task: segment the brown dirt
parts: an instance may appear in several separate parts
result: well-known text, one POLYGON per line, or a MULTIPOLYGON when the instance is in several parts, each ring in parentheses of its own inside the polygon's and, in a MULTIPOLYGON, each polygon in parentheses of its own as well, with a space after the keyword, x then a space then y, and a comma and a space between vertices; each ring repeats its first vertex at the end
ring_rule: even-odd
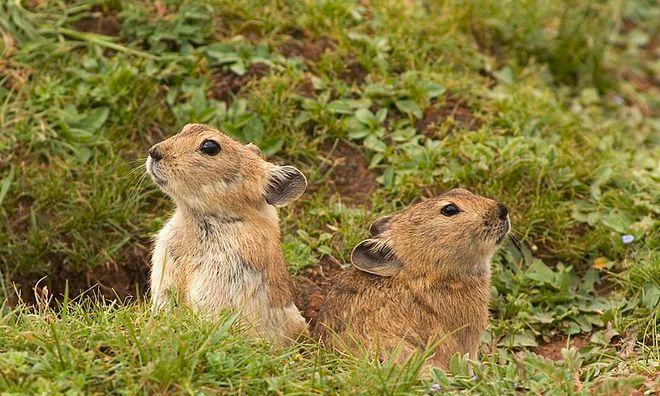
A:
POLYGON ((35 199, 31 196, 27 195, 23 195, 18 197, 16 210, 10 215, 11 221, 9 227, 13 234, 17 236, 25 236, 29 226, 30 215, 35 202, 35 199))
POLYGON ((364 66, 356 60, 348 60, 344 69, 340 74, 339 77, 343 80, 348 82, 352 84, 360 85, 364 83, 368 72, 364 66))
POLYGON ((368 163, 362 154, 359 149, 353 147, 344 142, 339 142, 331 156, 333 163, 329 176, 328 184, 330 188, 340 194, 343 202, 350 206, 362 206, 371 202, 371 195, 378 187, 376 176, 368 167, 368 163))
POLYGON ((312 81, 311 78, 304 78, 300 84, 298 86, 296 90, 298 94, 305 97, 310 98, 312 99, 316 97, 316 90, 312 81))
POLYGON ((30 74, 30 70, 24 65, 9 60, 9 56, 13 55, 14 48, 7 48, 6 53, 6 59, 0 61, 0 79, 3 80, 0 85, 7 90, 19 89, 28 82, 30 74))
MULTIPOLYGON (((92 270, 78 270, 70 268, 64 262, 64 257, 50 257, 49 261, 56 263, 49 269, 47 277, 43 278, 45 274, 33 274, 17 279, 11 279, 19 293, 22 301, 28 304, 35 304, 37 300, 35 294, 41 296, 47 294, 53 297, 51 303, 61 301, 68 287, 68 294, 71 299, 84 295, 90 298, 102 297, 107 300, 123 300, 130 297, 134 299, 143 296, 147 290, 149 259, 148 239, 130 241, 128 248, 124 249, 116 262, 109 262, 92 270)), ((9 295, 9 302, 12 306, 18 303, 18 295, 9 295)))
POLYGON ((313 266, 304 268, 295 278, 295 282, 297 290, 296 304, 307 321, 313 326, 317 317, 318 312, 322 305, 325 297, 332 284, 333 278, 338 274, 343 271, 339 262, 333 258, 325 257, 318 263, 313 266))
POLYGON ((256 80, 268 74, 270 69, 265 63, 257 63, 249 66, 246 73, 241 76, 235 74, 228 70, 224 70, 213 75, 212 79, 213 83, 211 92, 211 96, 218 100, 226 101, 230 100, 232 96, 237 94, 243 86, 247 84, 251 80, 256 80))
POLYGON ((561 350, 566 347, 568 342, 570 347, 579 349, 585 346, 589 343, 590 334, 584 334, 570 338, 570 342, 567 337, 563 337, 553 340, 546 344, 537 346, 534 350, 534 352, 544 357, 544 358, 556 361, 563 360, 561 350))
POLYGON ((443 105, 433 105, 425 109, 423 116, 416 124, 416 128, 418 132, 430 137, 435 137, 435 127, 451 117, 458 127, 470 130, 478 128, 481 124, 465 101, 457 96, 449 93, 445 98, 443 105))
POLYGON ((334 49, 336 45, 330 38, 322 36, 314 39, 307 39, 303 41, 291 38, 284 43, 280 49, 282 54, 287 57, 300 56, 306 61, 315 62, 319 61, 326 51, 334 49))
POLYGON ((118 36, 121 29, 121 24, 118 18, 115 14, 107 14, 100 12, 94 12, 91 16, 83 18, 75 22, 73 26, 76 30, 109 36, 118 36))

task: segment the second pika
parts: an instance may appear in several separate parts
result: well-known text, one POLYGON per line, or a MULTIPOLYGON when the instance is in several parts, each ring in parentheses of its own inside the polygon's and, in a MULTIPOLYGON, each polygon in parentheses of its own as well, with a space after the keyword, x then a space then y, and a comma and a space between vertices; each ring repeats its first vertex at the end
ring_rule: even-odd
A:
POLYGON ((306 189, 306 179, 299 170, 291 166, 278 166, 262 159, 256 146, 238 143, 219 131, 201 124, 188 124, 178 134, 152 147, 147 160, 147 171, 164 192, 176 202, 176 211, 156 237, 150 281, 153 309, 160 309, 166 302, 170 294, 179 295, 183 301, 207 316, 213 317, 226 308, 240 310, 243 319, 257 335, 281 344, 295 339, 307 332, 307 325, 293 301, 292 286, 280 245, 280 228, 276 207, 285 205, 297 199, 306 189))
POLYGON ((398 350, 398 359, 405 359, 437 342, 435 353, 426 363, 446 368, 453 353, 469 353, 476 358, 479 341, 487 325, 490 288, 490 260, 509 230, 508 210, 504 205, 462 189, 453 189, 439 196, 414 205, 399 213, 376 221, 370 228, 371 237, 358 244, 350 255, 354 268, 338 276, 320 311, 313 333, 327 345, 339 349, 354 349, 358 344, 365 348, 378 351, 381 358, 388 358, 398 350))

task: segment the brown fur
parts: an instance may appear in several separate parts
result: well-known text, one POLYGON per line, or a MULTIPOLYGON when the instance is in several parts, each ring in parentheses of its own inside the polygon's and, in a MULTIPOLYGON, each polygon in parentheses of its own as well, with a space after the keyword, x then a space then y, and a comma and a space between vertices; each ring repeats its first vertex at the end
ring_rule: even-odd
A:
POLYGON ((168 294, 180 294, 185 302, 211 316, 226 308, 243 310, 243 317, 256 333, 278 342, 286 342, 306 332, 306 324, 293 302, 292 286, 280 245, 281 238, 278 218, 275 208, 267 202, 281 205, 297 199, 307 185, 304 176, 295 168, 277 166, 262 159, 256 146, 238 143, 219 131, 204 125, 190 123, 177 135, 154 146, 147 164, 149 173, 163 191, 175 201, 177 208, 173 216, 157 237, 154 251, 151 283, 153 308, 160 309, 166 301, 168 294), (200 147, 207 138, 218 142, 221 149, 217 155, 210 156, 201 152, 200 147))
POLYGON ((453 353, 469 353, 475 358, 481 336, 487 325, 490 288, 490 260, 501 240, 508 230, 508 218, 495 201, 475 195, 464 189, 454 189, 436 198, 416 204, 396 215, 378 220, 371 227, 372 238, 359 244, 352 253, 352 261, 355 267, 338 276, 321 309, 313 334, 327 345, 340 350, 355 349, 357 344, 370 350, 378 350, 382 359, 390 357, 395 350, 399 350, 398 360, 403 360, 433 344, 438 344, 427 364, 446 368, 453 353), (449 204, 456 204, 461 210, 460 214, 449 217, 442 214, 440 209, 449 204))

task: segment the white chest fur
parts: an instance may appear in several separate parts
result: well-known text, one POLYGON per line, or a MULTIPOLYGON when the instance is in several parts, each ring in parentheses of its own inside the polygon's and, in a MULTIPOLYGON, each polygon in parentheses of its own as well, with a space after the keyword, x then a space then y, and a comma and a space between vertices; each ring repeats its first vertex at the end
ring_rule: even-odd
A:
POLYGON ((246 313, 259 309, 258 305, 267 303, 267 285, 264 274, 254 268, 242 258, 237 240, 241 231, 240 219, 213 219, 195 220, 184 222, 177 213, 165 226, 157 236, 152 263, 152 291, 154 305, 160 306, 167 297, 167 293, 175 291, 183 294, 183 298, 196 309, 212 315, 225 308, 242 309, 246 313))

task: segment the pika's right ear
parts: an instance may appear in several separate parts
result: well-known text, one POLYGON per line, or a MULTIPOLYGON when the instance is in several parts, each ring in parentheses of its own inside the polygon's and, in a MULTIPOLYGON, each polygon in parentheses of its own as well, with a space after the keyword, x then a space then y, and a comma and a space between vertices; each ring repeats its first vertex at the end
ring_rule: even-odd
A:
POLYGON ((375 237, 381 234, 390 228, 391 222, 394 216, 385 216, 380 218, 376 220, 370 225, 369 230, 371 237, 375 237))
POLYGON ((354 266, 362 271, 373 274, 385 277, 392 276, 399 272, 402 267, 401 263, 396 257, 391 247, 384 242, 376 239, 368 239, 361 242, 355 247, 351 253, 351 261, 354 266))
POLYGON ((303 173, 293 166, 281 166, 270 172, 268 178, 266 189, 264 197, 268 204, 279 207, 284 206, 300 197, 307 187, 307 181, 303 173))

